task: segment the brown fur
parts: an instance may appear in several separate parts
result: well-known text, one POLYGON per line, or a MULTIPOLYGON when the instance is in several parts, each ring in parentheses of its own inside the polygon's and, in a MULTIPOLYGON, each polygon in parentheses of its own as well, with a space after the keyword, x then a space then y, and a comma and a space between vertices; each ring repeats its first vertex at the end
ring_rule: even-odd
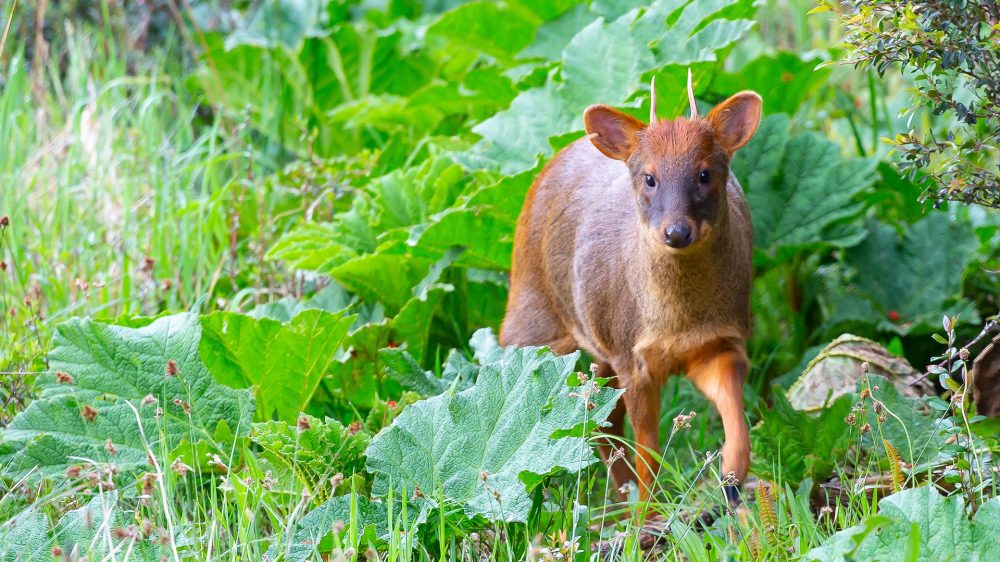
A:
MULTIPOLYGON (((620 436, 626 410, 640 451, 634 463, 642 497, 648 497, 657 469, 650 451, 659 451, 658 433, 660 388, 667 376, 684 372, 716 406, 724 422, 723 469, 742 481, 749 467, 749 443, 742 401, 742 384, 749 367, 744 345, 750 329, 749 298, 751 277, 752 231, 748 207, 739 184, 728 172, 729 157, 752 136, 759 119, 759 96, 744 92, 723 103, 705 118, 662 121, 650 128, 605 106, 589 108, 584 118, 589 135, 564 148, 543 170, 528 193, 516 230, 510 296, 500 338, 503 345, 547 345, 560 354, 583 348, 598 361, 602 375, 617 375, 616 384, 626 389, 621 408, 612 415, 610 434, 620 436), (664 225, 680 221, 692 225, 695 241, 680 251, 666 246, 662 237, 664 225), (688 189, 695 204, 663 203, 688 189), (656 192, 644 191, 645 173, 658 175, 656 192), (701 169, 712 170, 711 186, 694 180, 701 169)), ((631 477, 631 468, 615 467, 611 475, 619 486, 631 477)))

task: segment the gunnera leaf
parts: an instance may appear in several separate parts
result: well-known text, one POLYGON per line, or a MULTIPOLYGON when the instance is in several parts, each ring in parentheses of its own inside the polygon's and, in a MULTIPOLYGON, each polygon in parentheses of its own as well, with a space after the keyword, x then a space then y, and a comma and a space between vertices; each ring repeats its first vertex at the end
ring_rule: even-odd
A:
POLYGON ((751 430, 752 462, 752 472, 762 478, 796 484, 810 477, 818 486, 830 477, 838 462, 845 457, 850 444, 849 427, 844 421, 844 417, 850 412, 855 398, 851 395, 842 396, 814 415, 794 408, 781 389, 775 388, 773 407, 764 412, 763 421, 751 430))
POLYGON ((346 477, 358 474, 366 476, 364 468, 364 452, 370 442, 370 437, 362 431, 352 432, 338 421, 328 418, 322 420, 305 414, 297 424, 290 424, 283 421, 271 421, 254 424, 251 439, 263 449, 262 455, 274 465, 293 474, 314 496, 323 497, 332 492, 328 485, 329 479, 338 473, 346 477))
POLYGON ((0 465, 6 475, 17 476, 37 468, 36 474, 52 476, 64 472, 68 466, 81 462, 111 463, 123 470, 136 470, 147 466, 147 450, 139 430, 137 416, 128 403, 137 409, 151 451, 173 450, 183 439, 190 442, 211 441, 220 425, 225 425, 237 436, 247 436, 255 405, 250 391, 231 389, 214 380, 202 361, 198 349, 202 330, 197 314, 187 313, 160 318, 138 329, 74 318, 58 326, 49 358, 52 372, 38 378, 41 395, 13 419, 2 435, 6 442, 0 455, 0 465))
MULTIPOLYGON (((334 527, 341 528, 338 539, 345 545, 359 544, 363 547, 388 537, 388 511, 385 503, 378 501, 372 501, 358 494, 352 494, 333 497, 304 516, 294 527, 290 541, 284 538, 269 548, 267 554, 270 560, 277 560, 280 554, 285 562, 304 562, 312 559, 313 554, 328 552, 334 548, 334 527)), ((394 518, 400 519, 399 506, 396 507, 394 518)))
POLYGON ((461 351, 453 349, 446 358, 440 377, 435 376, 433 372, 424 370, 406 350, 399 348, 387 348, 379 350, 379 358, 384 362, 387 374, 403 387, 418 393, 424 398, 438 395, 452 388, 459 391, 464 390, 472 386, 476 381, 482 365, 496 361, 502 355, 502 351, 491 329, 485 328, 476 331, 470 341, 470 346, 474 351, 474 356, 471 362, 461 351))
POLYGON ((932 485, 904 490, 880 500, 878 514, 869 521, 836 533, 806 555, 805 560, 836 562, 851 560, 913 560, 929 562, 943 560, 1000 560, 1000 498, 993 498, 980 506, 972 520, 968 519, 962 494, 944 498, 932 485))
POLYGON ((393 486, 396 497, 409 497, 419 489, 431 503, 439 491, 446 499, 461 505, 468 516, 481 515, 491 520, 524 521, 532 504, 528 492, 546 476, 560 469, 575 473, 597 460, 584 437, 587 429, 606 420, 622 391, 596 386, 593 381, 577 387, 567 385, 579 353, 558 357, 543 347, 509 348, 480 370, 475 386, 456 394, 446 393, 416 403, 406 408, 391 426, 375 437, 366 452, 368 470, 375 473, 373 494, 385 496, 393 486))
POLYGON ((306 309, 287 322, 227 312, 217 312, 202 318, 203 335, 200 347, 201 356, 217 380, 235 388, 253 387, 257 403, 257 418, 263 420, 274 418, 294 424, 298 415, 310 401, 322 377, 332 365, 355 317, 342 312, 332 313, 317 309, 306 309))

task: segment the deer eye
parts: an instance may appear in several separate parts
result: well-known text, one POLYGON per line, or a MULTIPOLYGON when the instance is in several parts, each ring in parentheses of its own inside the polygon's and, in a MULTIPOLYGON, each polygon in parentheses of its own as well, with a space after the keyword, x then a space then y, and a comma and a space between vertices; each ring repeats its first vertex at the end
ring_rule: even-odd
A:
POLYGON ((655 178, 651 175, 646 173, 645 178, 645 182, 646 186, 652 188, 656 186, 656 182, 655 178))
POLYGON ((710 176, 710 172, 707 170, 702 170, 699 175, 699 181, 704 184, 705 184, 709 183, 711 178, 710 176))

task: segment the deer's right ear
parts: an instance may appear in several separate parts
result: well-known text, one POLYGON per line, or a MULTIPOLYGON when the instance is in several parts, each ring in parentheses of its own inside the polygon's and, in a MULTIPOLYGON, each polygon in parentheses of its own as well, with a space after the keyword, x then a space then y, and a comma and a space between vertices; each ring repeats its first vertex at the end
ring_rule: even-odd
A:
POLYGON ((646 125, 637 119, 605 105, 594 105, 587 108, 584 114, 584 123, 586 131, 591 141, 597 149, 609 158, 626 161, 636 148, 637 140, 637 132, 643 129, 646 125))

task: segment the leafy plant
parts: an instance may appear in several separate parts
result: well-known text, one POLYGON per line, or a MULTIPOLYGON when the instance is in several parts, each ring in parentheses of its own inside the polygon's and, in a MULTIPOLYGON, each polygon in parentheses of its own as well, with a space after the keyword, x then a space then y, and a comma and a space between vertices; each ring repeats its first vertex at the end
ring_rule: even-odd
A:
POLYGON ((257 406, 257 419, 268 420, 274 416, 279 420, 294 423, 299 413, 305 409, 324 375, 333 363, 355 317, 340 312, 336 314, 317 309, 304 310, 285 323, 266 318, 255 319, 250 316, 235 313, 217 312, 202 318, 202 336, 199 350, 203 361, 220 382, 234 388, 253 388, 257 406))
POLYGON ((37 470, 39 475, 60 476, 69 466, 82 462, 112 464, 123 470, 137 470, 147 467, 150 452, 171 451, 186 440, 193 444, 203 441, 212 442, 217 431, 248 435, 255 405, 250 391, 231 389, 215 381, 198 354, 202 328, 197 315, 190 313, 164 317, 138 328, 109 325, 90 320, 72 319, 60 325, 49 358, 53 372, 39 378, 40 395, 3 430, 4 441, 0 446, 0 461, 5 475, 22 475, 37 470))
POLYGON ((435 504, 439 493, 447 500, 460 504, 467 516, 481 515, 492 520, 525 521, 532 501, 527 493, 558 468, 576 473, 597 460, 584 439, 587 431, 606 419, 622 391, 596 385, 593 381, 574 387, 567 385, 579 354, 556 356, 544 348, 507 348, 497 360, 483 366, 474 386, 462 392, 439 395, 416 403, 406 409, 391 426, 374 438, 367 452, 367 469, 375 474, 373 494, 384 496, 393 488, 397 497, 421 496, 435 504))
POLYGON ((766 412, 762 422, 751 430, 752 471, 761 478, 798 484, 808 478, 817 485, 826 481, 833 473, 837 466, 847 455, 850 443, 850 428, 844 420, 853 407, 853 397, 849 395, 842 396, 814 415, 795 409, 784 395, 782 389, 775 389, 773 407, 766 412))
POLYGON ((970 522, 961 496, 944 497, 931 485, 899 492, 879 501, 879 513, 861 524, 836 533, 820 547, 809 552, 804 559, 814 561, 870 560, 942 560, 946 559, 987 560, 1000 556, 1000 544, 995 540, 1000 533, 1000 498, 994 498, 978 508, 974 517, 970 522))
MULTIPOLYGON (((938 201, 951 200, 1000 208, 1000 169, 997 165, 997 145, 1000 135, 1000 50, 998 43, 1000 9, 995 2, 984 0, 955 3, 945 2, 879 1, 856 1, 840 16, 846 31, 844 43, 848 48, 847 60, 859 68, 875 70, 881 75, 896 65, 914 81, 912 105, 904 110, 914 118, 925 109, 936 115, 948 114, 951 118, 941 130, 925 126, 918 132, 913 129, 897 135, 893 142, 900 152, 899 168, 914 180, 922 170, 927 172, 923 197, 938 201)), ((834 2, 822 2, 826 9, 840 9, 834 2)))

